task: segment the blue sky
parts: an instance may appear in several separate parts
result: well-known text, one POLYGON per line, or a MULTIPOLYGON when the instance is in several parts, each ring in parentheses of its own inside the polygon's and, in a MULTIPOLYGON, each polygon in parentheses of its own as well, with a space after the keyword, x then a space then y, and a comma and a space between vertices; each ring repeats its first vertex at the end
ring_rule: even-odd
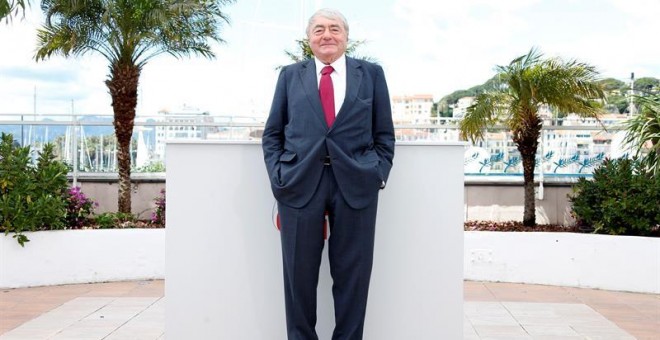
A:
MULTIPOLYGON (((295 40, 303 37, 306 20, 317 8, 330 7, 342 10, 350 23, 350 38, 368 41, 358 52, 374 57, 384 67, 391 95, 432 93, 436 100, 453 91, 482 83, 493 75, 495 66, 506 64, 535 45, 547 56, 555 56, 587 62, 596 66, 603 76, 627 80, 633 71, 637 77, 649 76, 660 78, 660 46, 657 42, 657 34, 660 30, 660 0, 411 0, 351 1, 289 0, 273 1, 239 0, 226 8, 232 22, 222 30, 226 44, 214 46, 217 59, 188 58, 179 60, 169 56, 160 56, 146 65, 141 76, 138 115, 152 115, 162 108, 177 112, 185 105, 220 115, 262 116, 267 114, 277 74, 276 66, 289 63, 284 50, 295 50, 295 40)), ((58 56, 38 63, 33 60, 35 45, 35 31, 42 19, 36 2, 26 19, 0 25, 0 113, 32 113, 36 102, 37 113, 111 114, 110 99, 104 84, 108 65, 101 57, 92 55, 66 60, 58 56)))

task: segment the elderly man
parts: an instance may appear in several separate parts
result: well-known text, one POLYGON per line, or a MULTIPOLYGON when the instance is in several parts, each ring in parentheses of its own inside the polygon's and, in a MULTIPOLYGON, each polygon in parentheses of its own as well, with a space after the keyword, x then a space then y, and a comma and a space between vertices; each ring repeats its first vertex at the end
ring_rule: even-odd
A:
POLYGON ((315 329, 319 270, 324 242, 324 219, 327 212, 330 232, 328 243, 336 323, 332 339, 362 339, 368 292, 372 266, 378 193, 385 186, 392 164, 395 142, 389 95, 383 71, 379 65, 345 56, 349 27, 343 15, 335 10, 322 9, 310 18, 306 33, 315 58, 284 67, 281 71, 263 136, 264 157, 273 193, 277 201, 280 220, 284 275, 286 314, 288 338, 297 340, 318 339, 315 329))

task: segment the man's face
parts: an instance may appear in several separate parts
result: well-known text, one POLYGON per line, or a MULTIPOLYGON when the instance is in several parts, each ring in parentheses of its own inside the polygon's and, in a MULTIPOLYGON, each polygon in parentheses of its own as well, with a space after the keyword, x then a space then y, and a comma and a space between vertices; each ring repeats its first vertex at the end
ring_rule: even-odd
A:
POLYGON ((336 60, 346 51, 347 43, 347 34, 344 27, 340 21, 318 16, 313 21, 308 34, 310 46, 314 55, 324 63, 329 64, 336 60))

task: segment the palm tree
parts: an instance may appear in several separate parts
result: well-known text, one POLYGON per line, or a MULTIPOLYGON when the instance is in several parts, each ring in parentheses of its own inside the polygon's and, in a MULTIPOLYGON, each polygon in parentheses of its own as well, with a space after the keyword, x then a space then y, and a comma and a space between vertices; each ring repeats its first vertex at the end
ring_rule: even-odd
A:
POLYGON ((558 58, 544 59, 536 49, 532 48, 528 54, 515 58, 508 66, 497 66, 498 80, 493 89, 477 95, 473 104, 468 110, 460 125, 462 138, 474 141, 483 138, 484 128, 501 123, 510 129, 513 141, 521 155, 523 167, 524 183, 524 208, 523 225, 533 227, 536 223, 534 189, 534 171, 538 144, 543 121, 538 112, 540 105, 546 105, 560 111, 574 113, 584 117, 597 117, 600 105, 593 99, 604 99, 604 92, 596 82, 598 73, 593 66, 575 61, 564 61, 558 58))
POLYGON ((625 127, 627 131, 624 143, 635 150, 635 154, 642 161, 646 168, 655 175, 660 174, 660 95, 651 95, 647 96, 637 97, 640 108, 639 113, 634 116, 625 122, 625 127))
POLYGON ((0 20, 5 19, 8 23, 12 16, 16 15, 20 12, 25 13, 26 4, 29 5, 29 1, 23 0, 0 0, 0 20))
POLYGON ((178 58, 194 54, 209 58, 216 57, 207 39, 223 42, 219 34, 221 25, 228 22, 228 18, 220 9, 234 0, 195 1, 186 0, 43 0, 41 7, 45 14, 45 24, 38 31, 38 49, 35 56, 37 60, 43 60, 57 54, 67 57, 95 53, 102 55, 109 63, 109 75, 105 82, 111 95, 114 114, 114 126, 118 144, 117 154, 119 177, 118 211, 127 213, 131 211, 130 180, 130 161, 129 147, 132 136, 138 93, 138 84, 141 71, 147 62, 156 56, 166 53, 178 58))

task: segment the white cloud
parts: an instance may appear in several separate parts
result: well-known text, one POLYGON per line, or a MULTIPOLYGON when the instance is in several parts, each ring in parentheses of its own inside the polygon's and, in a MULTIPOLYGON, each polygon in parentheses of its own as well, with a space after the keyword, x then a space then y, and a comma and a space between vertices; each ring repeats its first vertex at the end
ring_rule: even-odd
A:
POLYGON ((267 62, 257 63, 253 57, 242 59, 236 56, 221 56, 216 60, 208 60, 197 58, 174 61, 170 58, 162 58, 154 60, 146 65, 142 75, 140 87, 142 100, 137 107, 144 114, 153 114, 159 110, 164 109, 175 111, 186 105, 209 111, 216 115, 264 115, 271 99, 276 75, 275 66, 267 62))
MULTIPOLYGON (((143 115, 154 115, 159 109, 180 110, 185 104, 218 114, 254 114, 263 115, 269 105, 276 75, 275 66, 286 63, 281 49, 276 52, 283 57, 266 58, 253 52, 271 34, 260 34, 252 24, 240 22, 234 25, 234 34, 223 34, 229 44, 216 46, 217 59, 209 60, 199 57, 177 59, 168 55, 158 56, 146 64, 141 75, 137 113, 143 115)), ((0 113, 14 113, 29 114, 33 112, 36 91, 36 107, 39 114, 112 114, 111 99, 105 84, 108 73, 108 62, 98 54, 89 54, 81 57, 65 59, 59 55, 35 63, 36 30, 41 19, 37 10, 27 14, 26 20, 14 20, 12 24, 0 26, 0 46, 11 46, 0 53, 0 113)), ((288 27, 282 26, 274 31, 288 27)), ((267 27, 270 32, 274 27, 267 27)))
POLYGON ((613 5, 620 14, 618 20, 622 20, 624 29, 619 33, 616 46, 618 49, 620 58, 618 62, 615 60, 610 60, 619 73, 634 71, 637 76, 647 76, 660 77, 660 61, 658 58, 660 55, 660 45, 658 42, 658 32, 660 32, 660 2, 653 0, 610 0, 613 5))
POLYGON ((405 87, 414 91, 419 91, 418 87, 425 88, 438 96, 445 94, 459 88, 465 88, 482 83, 492 75, 494 66, 507 61, 518 53, 526 51, 529 47, 518 47, 509 43, 514 35, 527 28, 519 12, 537 1, 443 1, 419 0, 403 0, 395 3, 395 12, 403 27, 402 38, 412 39, 412 47, 406 56, 402 55, 398 62, 407 65, 396 77, 404 77, 404 73, 408 75, 405 87), (511 49, 517 51, 511 54, 511 49))
POLYGON ((401 25, 402 36, 411 40, 410 48, 405 55, 401 53, 397 62, 406 67, 395 67, 391 73, 398 79, 405 79, 400 90, 411 94, 420 89, 428 89, 438 96, 446 94, 454 90, 479 84, 494 74, 493 66, 506 64, 515 57, 524 54, 532 47, 537 47, 548 56, 558 56, 587 62, 596 66, 607 77, 626 78, 632 70, 639 76, 660 76, 660 66, 656 59, 660 52, 660 44, 654 43, 654 37, 660 30, 660 21, 656 19, 660 10, 660 3, 652 0, 582 0, 546 0, 456 1, 400 0, 393 7, 401 25))
MULTIPOLYGON (((503 65, 537 45, 546 55, 573 58, 596 65, 605 76, 626 79, 633 70, 637 76, 660 77, 660 45, 655 42, 660 26, 660 2, 655 0, 383 0, 377 7, 371 2, 307 0, 302 10, 299 0, 278 2, 239 2, 227 8, 233 24, 224 28, 222 34, 228 44, 216 47, 218 58, 210 61, 197 57, 178 60, 169 56, 159 56, 146 65, 140 79, 138 114, 152 115, 161 109, 179 110, 184 104, 219 114, 244 115, 264 115, 269 107, 277 75, 274 67, 290 63, 282 51, 295 48, 294 41, 302 37, 305 19, 318 7, 329 6, 342 10, 351 24, 351 38, 368 40, 359 52, 376 58, 384 66, 391 94, 432 93, 437 99, 455 90, 480 84, 493 75, 495 65, 503 65)), ((70 113, 72 99, 76 113, 111 113, 110 98, 104 83, 108 72, 107 64, 99 55, 68 59, 56 57, 37 63, 33 59, 36 42, 36 28, 41 21, 38 5, 26 19, 0 25, 0 47, 0 113, 32 113, 35 86, 37 91, 37 109, 43 113, 70 113)))

